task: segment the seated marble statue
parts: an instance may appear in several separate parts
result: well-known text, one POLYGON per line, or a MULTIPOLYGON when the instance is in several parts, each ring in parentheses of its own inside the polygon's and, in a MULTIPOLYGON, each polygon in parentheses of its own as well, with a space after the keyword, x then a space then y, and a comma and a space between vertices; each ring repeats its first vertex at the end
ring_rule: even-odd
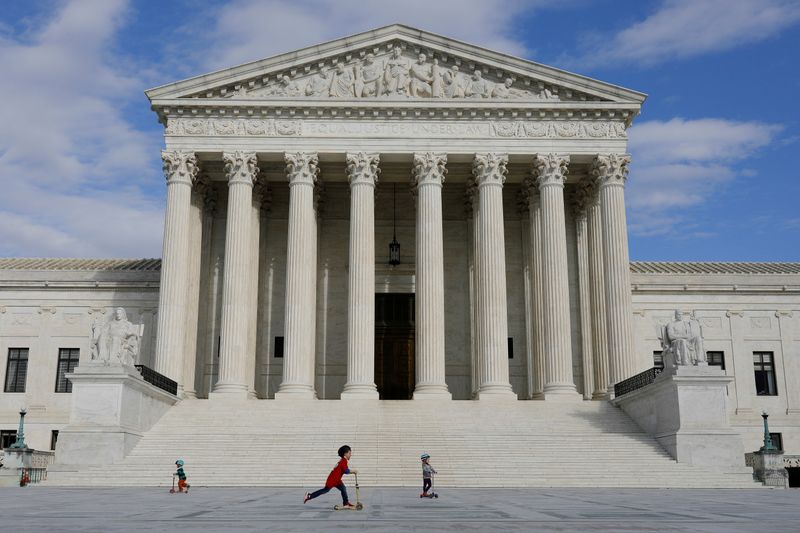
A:
POLYGON ((125 310, 121 307, 115 309, 113 317, 108 321, 99 320, 92 324, 91 341, 91 360, 106 365, 115 364, 121 364, 125 366, 133 366, 139 354, 140 340, 143 333, 144 325, 135 325, 128 321, 125 310))
POLYGON ((677 366, 699 365, 703 366, 707 365, 706 355, 704 350, 701 326, 697 320, 683 317, 679 310, 675 310, 674 320, 661 328, 661 340, 665 369, 673 370, 677 366))

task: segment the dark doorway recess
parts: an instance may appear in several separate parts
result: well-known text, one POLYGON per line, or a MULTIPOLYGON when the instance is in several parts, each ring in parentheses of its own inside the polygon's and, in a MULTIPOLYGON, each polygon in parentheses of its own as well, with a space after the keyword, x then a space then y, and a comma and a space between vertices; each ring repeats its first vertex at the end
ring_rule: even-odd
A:
POLYGON ((400 400, 411 399, 415 381, 415 351, 415 328, 414 323, 415 303, 414 294, 398 293, 376 294, 375 369, 376 383, 381 400, 400 400))

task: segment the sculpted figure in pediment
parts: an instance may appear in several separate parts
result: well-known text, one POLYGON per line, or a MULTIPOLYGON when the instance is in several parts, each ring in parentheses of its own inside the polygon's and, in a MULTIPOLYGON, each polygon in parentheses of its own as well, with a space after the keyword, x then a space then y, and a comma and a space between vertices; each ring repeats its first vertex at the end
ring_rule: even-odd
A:
POLYGON ((466 88, 465 93, 467 97, 474 98, 490 98, 491 90, 490 82, 482 78, 482 72, 479 70, 475 70, 471 79, 466 88))
POLYGON ((382 64, 375 62, 373 54, 367 54, 363 64, 357 64, 355 70, 355 93, 357 97, 364 97, 377 96, 382 94, 382 80, 383 68, 382 64))
POLYGON ((491 97, 504 99, 515 98, 523 98, 529 95, 526 92, 512 87, 513 83, 513 78, 506 78, 503 84, 495 84, 491 92, 491 97))
POLYGON ((417 62, 411 65, 409 71, 410 78, 409 85, 409 95, 415 97, 429 97, 433 95, 432 88, 433 77, 431 71, 431 65, 426 64, 426 54, 419 54, 417 62))
POLYGON ((384 90, 387 95, 408 95, 409 73, 410 67, 408 63, 402 56, 402 51, 400 47, 395 47, 392 52, 391 56, 387 62, 384 74, 384 90))
POLYGON ((355 80, 351 69, 346 67, 343 63, 338 63, 336 69, 333 73, 330 88, 330 96, 344 98, 352 97, 355 95, 354 88, 354 84, 355 80))
POLYGON ((324 97, 329 96, 329 93, 331 84, 331 80, 326 72, 319 72, 311 78, 309 82, 306 84, 305 91, 306 96, 319 97, 324 97))
POLYGON ((443 73, 444 93, 447 98, 463 98, 465 95, 464 85, 460 76, 459 67, 454 64, 451 68, 443 73))
POLYGON ((436 98, 440 98, 444 97, 444 86, 442 70, 438 63, 438 59, 434 58, 432 61, 431 72, 431 87, 432 97, 436 98))
POLYGON ((297 81, 293 81, 288 75, 282 76, 278 85, 272 90, 271 94, 275 96, 280 96, 293 97, 300 96, 303 92, 297 81))

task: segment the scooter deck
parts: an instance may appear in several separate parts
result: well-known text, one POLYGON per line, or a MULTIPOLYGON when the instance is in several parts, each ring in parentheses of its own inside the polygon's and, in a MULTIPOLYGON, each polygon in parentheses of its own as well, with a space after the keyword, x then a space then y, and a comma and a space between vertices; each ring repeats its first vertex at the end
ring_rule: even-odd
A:
POLYGON ((357 502, 355 506, 353 507, 345 507, 342 505, 338 505, 338 504, 334 506, 334 510, 338 511, 343 510, 352 510, 350 511, 359 510, 363 510, 364 506, 361 502, 357 502))

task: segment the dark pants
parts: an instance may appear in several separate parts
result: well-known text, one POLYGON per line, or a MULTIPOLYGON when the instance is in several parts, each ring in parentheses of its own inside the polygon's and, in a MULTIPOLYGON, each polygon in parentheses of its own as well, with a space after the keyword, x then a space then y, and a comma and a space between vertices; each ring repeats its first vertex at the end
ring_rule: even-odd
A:
POLYGON ((431 487, 433 481, 429 478, 423 478, 423 491, 424 493, 428 491, 431 487))
MULTIPOLYGON (((348 497, 345 485, 341 483, 335 487, 341 492, 344 506, 349 502, 348 497)), ((325 487, 314 492, 309 495, 309 499, 313 499, 321 495, 328 493, 332 489, 329 487, 325 487)))

